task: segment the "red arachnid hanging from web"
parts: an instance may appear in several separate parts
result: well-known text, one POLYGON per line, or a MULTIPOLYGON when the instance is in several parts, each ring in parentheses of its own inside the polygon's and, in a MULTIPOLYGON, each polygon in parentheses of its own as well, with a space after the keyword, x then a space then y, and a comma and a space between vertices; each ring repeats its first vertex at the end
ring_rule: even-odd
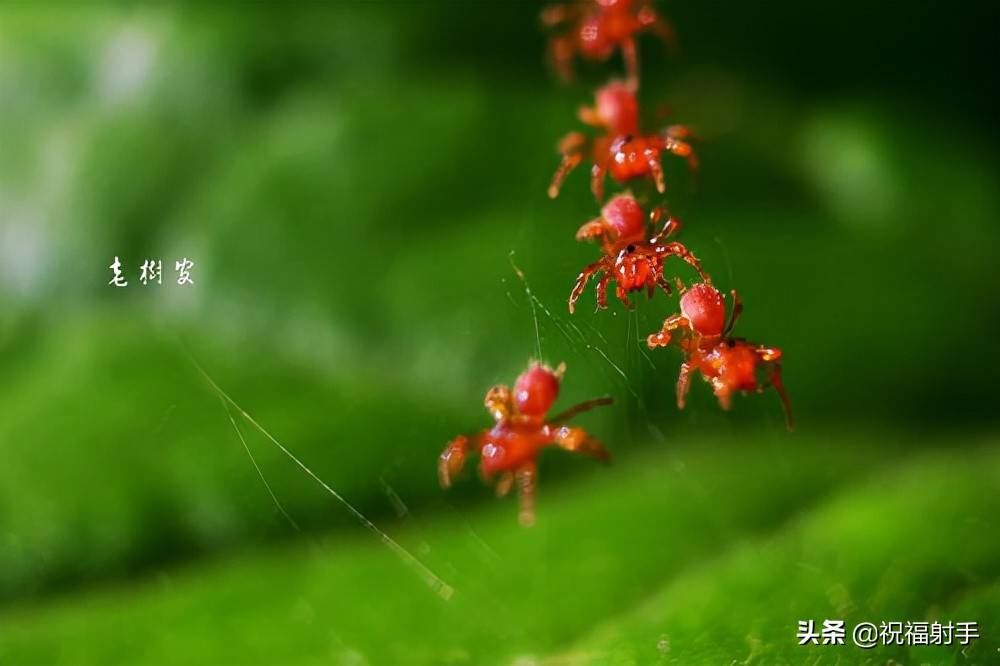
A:
POLYGON ((680 301, 681 313, 670 316, 664 322, 660 331, 649 336, 647 341, 650 349, 676 343, 685 356, 677 382, 677 407, 684 409, 692 372, 698 372, 711 386, 722 408, 728 410, 731 405, 731 397, 734 392, 761 392, 772 386, 780 397, 785 414, 786 425, 790 431, 793 424, 790 402, 782 382, 780 361, 782 354, 781 349, 753 344, 741 338, 729 337, 742 310, 742 305, 736 292, 732 291, 733 307, 727 324, 725 301, 721 293, 710 284, 700 282, 684 292, 680 301))
POLYGON ((607 308, 607 291, 610 282, 614 281, 616 295, 626 307, 633 307, 626 294, 644 289, 651 299, 657 286, 670 295, 671 287, 664 273, 664 261, 671 256, 678 257, 692 266, 703 280, 709 279, 695 256, 680 242, 666 240, 680 228, 680 223, 661 208, 654 208, 648 219, 655 225, 666 216, 662 229, 650 238, 646 239, 646 216, 637 201, 629 194, 622 194, 613 198, 602 208, 601 216, 584 224, 576 233, 577 240, 594 240, 600 242, 603 255, 599 260, 587 266, 579 275, 569 298, 569 312, 574 313, 576 303, 592 276, 602 273, 597 285, 597 304, 600 309, 607 308))
POLYGON ((643 33, 653 33, 670 46, 676 44, 673 28, 659 16, 650 0, 579 0, 547 6, 541 13, 541 22, 551 33, 548 51, 551 63, 561 78, 567 81, 573 78, 573 62, 577 55, 591 61, 606 61, 617 49, 621 51, 630 85, 634 89, 638 87, 638 52, 636 37, 643 33))
POLYGON ((557 397, 565 368, 564 363, 554 370, 535 361, 517 379, 512 390, 507 385, 495 385, 487 391, 484 403, 495 423, 492 428, 471 436, 461 435, 450 442, 439 457, 438 470, 440 484, 446 488, 451 486, 454 478, 461 470, 471 449, 480 454, 480 472, 485 482, 497 477, 496 490, 498 496, 507 495, 516 480, 520 499, 519 519, 523 525, 534 524, 534 495, 537 473, 537 459, 542 449, 554 445, 565 450, 590 456, 605 461, 611 458, 601 443, 581 428, 565 425, 575 415, 612 402, 611 398, 600 398, 580 403, 551 418, 546 418, 557 397))
POLYGON ((681 125, 670 125, 654 134, 643 134, 640 127, 638 102, 634 91, 622 81, 613 81, 596 91, 594 107, 582 107, 577 114, 581 121, 602 131, 599 136, 588 136, 578 131, 573 131, 564 136, 557 147, 562 158, 547 192, 551 198, 556 198, 567 175, 586 159, 591 161, 591 189, 598 203, 603 202, 605 178, 609 173, 620 185, 637 178, 651 178, 659 193, 666 192, 666 183, 660 156, 665 152, 684 158, 693 172, 698 166, 697 158, 689 141, 692 135, 688 127, 681 125))

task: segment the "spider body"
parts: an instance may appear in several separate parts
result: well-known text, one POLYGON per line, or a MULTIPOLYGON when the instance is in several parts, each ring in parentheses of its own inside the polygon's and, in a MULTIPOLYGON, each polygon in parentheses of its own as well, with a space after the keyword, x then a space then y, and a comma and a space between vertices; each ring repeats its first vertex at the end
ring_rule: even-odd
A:
POLYGON ((736 392, 750 392, 761 393, 771 386, 775 389, 781 400, 788 429, 792 428, 793 421, 789 399, 782 382, 780 361, 782 354, 780 349, 753 344, 742 338, 729 337, 743 308, 736 291, 732 291, 733 307, 729 321, 725 324, 725 304, 722 296, 712 285, 701 283, 686 291, 681 299, 681 314, 675 314, 665 320, 661 330, 647 337, 650 349, 669 345, 674 339, 685 356, 677 382, 677 406, 684 409, 692 372, 698 372, 711 386, 722 408, 728 410, 731 405, 732 394, 736 392))
POLYGON ((549 445, 555 444, 557 439, 567 434, 563 431, 567 427, 528 421, 519 421, 515 419, 504 423, 496 425, 482 436, 482 444, 480 448, 480 470, 487 477, 506 472, 515 472, 534 462, 542 449, 549 445))
MULTIPOLYGON (((670 295, 671 289, 663 270, 665 260, 673 255, 693 266, 703 280, 709 280, 696 257, 681 243, 665 241, 668 237, 679 229, 681 223, 669 216, 660 232, 648 240, 644 240, 645 224, 642 209, 630 194, 614 196, 603 209, 601 216, 583 225, 576 234, 577 240, 597 240, 601 243, 603 256, 597 261, 587 266, 579 275, 569 297, 569 312, 574 313, 576 302, 592 276, 602 273, 597 286, 597 304, 600 309, 607 308, 607 290, 610 282, 615 281, 615 294, 626 307, 632 307, 627 294, 644 289, 651 298, 657 286, 670 295)), ((663 209, 657 208, 651 212, 650 218, 655 224, 664 214, 663 209)))
POLYGON ((563 158, 548 189, 549 197, 556 198, 567 175, 586 159, 591 161, 591 190, 599 203, 603 200, 605 179, 608 174, 620 184, 639 178, 651 178, 660 194, 666 191, 666 184, 660 157, 665 152, 684 158, 693 172, 697 169, 698 161, 689 140, 691 136, 690 130, 681 124, 665 127, 659 134, 645 135, 640 132, 637 101, 634 93, 623 82, 613 81, 596 92, 594 107, 582 107, 578 114, 581 121, 605 133, 591 138, 577 131, 571 132, 561 140, 558 149, 563 158))
POLYGON ((747 343, 744 339, 728 338, 705 349, 695 346, 690 349, 687 363, 693 370, 697 370, 713 387, 723 403, 725 408, 729 407, 729 397, 734 391, 755 392, 760 391, 765 384, 762 380, 768 375, 765 371, 763 378, 758 376, 758 371, 767 368, 761 367, 763 363, 776 362, 781 356, 780 351, 775 349, 768 350, 766 354, 760 354, 760 348, 747 343))
POLYGON ((519 519, 523 525, 534 523, 534 493, 537 474, 537 458, 544 448, 554 445, 569 451, 584 454, 606 461, 611 457, 599 442, 582 429, 563 424, 573 416, 611 402, 611 398, 600 398, 579 404, 551 418, 546 417, 557 397, 565 366, 561 365, 555 370, 533 362, 516 380, 513 391, 505 385, 493 386, 486 395, 484 404, 496 423, 492 428, 471 436, 462 435, 451 441, 439 457, 438 472, 442 487, 450 487, 455 476, 460 472, 472 448, 480 453, 479 469, 484 480, 498 479, 496 487, 498 496, 507 495, 516 480, 518 486, 520 501, 519 519))
POLYGON ((577 55, 592 61, 605 61, 620 49, 625 63, 630 84, 634 88, 638 88, 638 51, 635 38, 639 34, 650 31, 670 46, 675 42, 672 27, 657 15, 649 0, 583 0, 553 5, 545 8, 541 14, 542 23, 554 32, 549 43, 549 57, 556 71, 564 81, 573 80, 572 62, 577 55))

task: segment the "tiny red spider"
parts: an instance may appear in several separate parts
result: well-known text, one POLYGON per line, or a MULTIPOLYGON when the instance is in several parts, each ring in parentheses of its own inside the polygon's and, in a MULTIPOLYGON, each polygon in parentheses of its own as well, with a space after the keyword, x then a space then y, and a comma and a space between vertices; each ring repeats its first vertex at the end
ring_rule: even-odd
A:
POLYGON ((736 291, 732 291, 733 307, 728 323, 726 323, 726 309, 723 295, 710 284, 701 283, 693 286, 683 294, 680 301, 681 313, 670 316, 664 321, 661 331, 647 337, 650 349, 670 344, 674 331, 683 332, 677 344, 687 357, 681 367, 677 385, 677 404, 680 409, 684 408, 692 371, 700 372, 705 380, 710 383, 722 408, 728 410, 731 405, 731 394, 735 391, 762 393, 768 386, 773 386, 781 400, 788 430, 793 424, 790 402, 781 379, 781 350, 752 344, 741 338, 728 337, 743 309, 736 291))
POLYGON ((690 129, 681 125, 670 125, 659 134, 641 135, 639 127, 638 104, 634 93, 621 81, 614 81, 597 90, 594 107, 582 107, 578 113, 580 121, 601 129, 607 133, 597 137, 589 137, 578 131, 569 132, 559 143, 558 150, 563 157, 548 189, 549 198, 557 197, 565 177, 587 157, 592 160, 591 189, 598 202, 603 200, 605 178, 608 173, 620 184, 633 179, 651 176, 658 191, 662 194, 667 189, 660 159, 661 153, 668 152, 686 159, 691 170, 696 171, 698 163, 692 147, 686 140, 691 137, 690 129))
POLYGON ((652 32, 670 46, 674 45, 675 40, 672 27, 657 15, 650 0, 580 0, 546 7, 541 16, 543 25, 558 32, 549 39, 549 56, 555 69, 562 79, 567 81, 573 78, 572 61, 577 53, 588 60, 599 61, 607 60, 617 48, 621 49, 629 81, 633 88, 638 88, 638 53, 635 36, 643 32, 652 32))
MULTIPOLYGON (((670 295, 671 288, 663 272, 664 261, 671 256, 679 257, 692 266, 703 280, 709 280, 696 257, 680 242, 664 242, 668 237, 680 228, 680 223, 669 215, 661 231, 647 241, 645 237, 644 212, 631 194, 622 194, 613 198, 603 207, 601 216, 581 226, 576 235, 577 240, 599 240, 602 246, 603 257, 586 267, 579 275, 569 297, 569 312, 574 313, 576 302, 594 273, 604 272, 597 285, 597 302, 599 309, 607 308, 607 284, 613 280, 616 284, 616 294, 626 307, 633 307, 626 294, 644 288, 651 298, 657 285, 670 295)), ((662 208, 655 208, 649 218, 655 225, 665 213, 662 208)))
POLYGON ((575 415, 612 402, 611 397, 600 398, 581 403, 549 419, 545 417, 557 398, 565 364, 553 369, 533 361, 528 369, 517 378, 513 391, 505 385, 494 385, 485 395, 485 405, 495 422, 494 426, 471 437, 462 435, 450 442, 439 457, 438 470, 440 484, 447 489, 461 469, 471 446, 480 452, 480 471, 485 481, 499 473, 496 490, 498 496, 507 495, 516 478, 520 499, 519 521, 526 526, 534 523, 534 491, 537 473, 536 458, 544 447, 554 444, 568 451, 584 454, 606 461, 611 457, 599 441, 593 438, 583 429, 562 424, 575 415))

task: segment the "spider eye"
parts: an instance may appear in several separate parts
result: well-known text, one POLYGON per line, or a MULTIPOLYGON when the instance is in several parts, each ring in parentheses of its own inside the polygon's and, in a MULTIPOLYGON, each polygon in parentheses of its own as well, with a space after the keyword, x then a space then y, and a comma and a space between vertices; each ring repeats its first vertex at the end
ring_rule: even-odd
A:
POLYGON ((630 134, 624 137, 624 143, 628 143, 632 142, 634 137, 630 134))
POLYGON ((634 244, 631 244, 627 246, 627 252, 631 253, 635 251, 636 247, 634 244))

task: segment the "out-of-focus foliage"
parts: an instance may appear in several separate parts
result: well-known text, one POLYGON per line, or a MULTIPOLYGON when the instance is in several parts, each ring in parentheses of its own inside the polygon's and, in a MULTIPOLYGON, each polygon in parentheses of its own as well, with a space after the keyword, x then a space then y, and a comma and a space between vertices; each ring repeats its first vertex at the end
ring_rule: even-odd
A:
MULTIPOLYGON (((996 647, 997 616, 981 610, 985 591, 995 586, 1000 543, 981 534, 996 530, 1000 498, 991 488, 1000 478, 996 440, 960 443, 991 446, 968 453, 916 453, 907 465, 891 464, 899 449, 860 437, 858 442, 807 439, 804 446, 776 446, 768 439, 745 440, 738 448, 709 441, 668 455, 658 452, 577 486, 546 492, 538 531, 513 529, 510 503, 468 516, 444 515, 431 524, 412 516, 401 537, 456 588, 449 602, 437 597, 393 554, 367 537, 330 538, 306 547, 265 551, 191 571, 177 572, 133 587, 90 594, 85 604, 60 602, 40 616, 31 612, 10 616, 0 643, 0 656, 11 662, 159 662, 168 653, 173 663, 280 661, 302 663, 511 663, 519 659, 555 663, 715 663, 736 657, 778 664, 801 663, 803 652, 819 664, 859 662, 871 653, 848 646, 798 648, 794 637, 798 619, 979 619, 984 639, 967 651, 969 663, 987 663, 996 647)), ((945 663, 956 648, 897 648, 873 653, 903 663, 945 663)))
POLYGON ((597 250, 571 240, 576 226, 596 214, 583 173, 573 175, 557 202, 544 197, 558 137, 575 126, 574 111, 606 70, 583 68, 579 84, 562 88, 545 74, 535 7, 523 3, 302 5, 9 5, 0 9, 0 601, 0 662, 323 660, 351 655, 371 661, 471 661, 531 654, 646 662, 647 641, 663 626, 678 664, 714 655, 796 661, 789 628, 828 588, 785 573, 804 560, 855 595, 857 614, 967 612, 984 622, 996 617, 996 539, 989 530, 994 453, 942 453, 897 471, 891 460, 927 446, 964 448, 968 431, 996 431, 991 342, 1000 307, 996 138, 980 100, 983 71, 976 38, 989 23, 972 11, 885 8, 842 2, 828 17, 818 8, 670 5, 684 46, 678 60, 644 47, 645 103, 671 103, 671 120, 692 123, 703 138, 698 182, 668 162, 669 204, 685 223, 683 236, 724 288, 738 287, 747 307, 737 333, 782 348, 800 432, 786 436, 773 394, 738 400, 732 414, 722 414, 699 381, 687 412, 673 409, 674 351, 645 352, 641 341, 677 304, 666 298, 592 314, 590 292, 572 319, 564 311, 571 281, 597 250), (480 397, 490 384, 511 381, 529 355, 569 363, 562 404, 610 392, 617 406, 580 420, 606 441, 623 468, 612 472, 555 453, 543 459, 540 525, 528 533, 472 479, 443 496, 434 477, 435 456, 449 436, 486 425, 480 397), (303 530, 296 531, 276 512, 220 402, 196 371, 189 355, 323 479, 461 585, 452 606, 442 607, 397 561, 247 423, 239 423, 268 483, 303 530), (890 560, 881 545, 907 544, 890 569, 927 583, 916 591, 874 577, 890 560), (164 285, 140 286, 137 267, 147 258, 163 259, 164 285), (176 286, 173 261, 193 259, 194 286, 176 286), (129 288, 108 287, 113 257, 124 261, 129 288), (891 470, 891 490, 864 484, 876 469, 891 470), (906 511, 943 522, 922 532, 906 511), (871 466, 848 440, 861 430, 871 466), (186 574, 180 568, 214 553, 219 559, 186 574), (167 643, 152 636, 163 623, 176 623, 167 643), (759 591, 773 588, 775 603, 762 612, 759 591), (946 548, 959 539, 970 544, 959 557, 946 548), (649 613, 624 611, 647 597, 649 613), (713 648, 710 628, 728 627, 713 648), (551 601, 581 594, 579 605, 551 601))

